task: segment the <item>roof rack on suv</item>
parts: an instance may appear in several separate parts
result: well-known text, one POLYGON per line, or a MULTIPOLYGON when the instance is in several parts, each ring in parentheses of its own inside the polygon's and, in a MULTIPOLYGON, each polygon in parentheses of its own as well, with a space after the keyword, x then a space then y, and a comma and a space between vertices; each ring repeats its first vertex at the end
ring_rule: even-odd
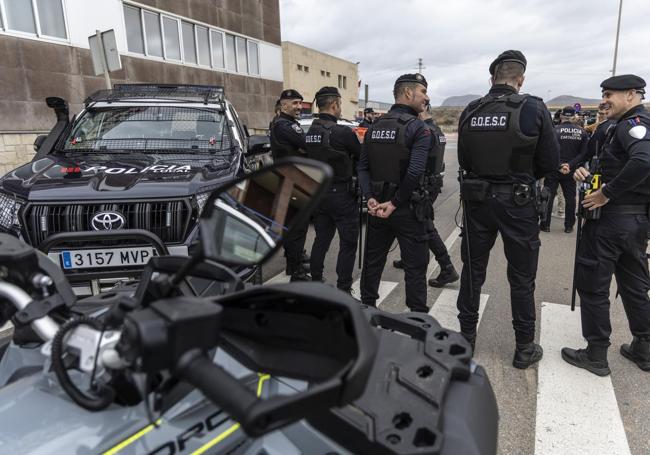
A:
POLYGON ((109 102, 137 100, 147 99, 165 101, 186 102, 219 103, 224 100, 224 88, 220 86, 161 84, 115 84, 113 89, 99 90, 88 97, 83 101, 86 106, 93 102, 109 102))

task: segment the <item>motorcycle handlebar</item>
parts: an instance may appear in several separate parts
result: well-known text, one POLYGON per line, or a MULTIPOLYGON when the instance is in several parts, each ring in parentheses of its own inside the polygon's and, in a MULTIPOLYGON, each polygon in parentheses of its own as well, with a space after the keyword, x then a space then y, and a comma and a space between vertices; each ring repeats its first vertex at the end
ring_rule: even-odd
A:
MULTIPOLYGON (((24 310, 33 299, 27 293, 17 286, 7 282, 0 281, 0 296, 7 299, 16 307, 17 311, 24 310)), ((52 341, 59 329, 59 325, 47 315, 31 322, 31 326, 36 333, 45 341, 52 341)))

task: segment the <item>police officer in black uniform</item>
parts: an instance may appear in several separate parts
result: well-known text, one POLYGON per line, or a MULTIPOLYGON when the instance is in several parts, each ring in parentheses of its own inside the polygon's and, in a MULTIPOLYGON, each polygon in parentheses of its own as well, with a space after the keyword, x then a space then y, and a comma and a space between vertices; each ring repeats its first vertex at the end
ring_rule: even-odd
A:
MULTIPOLYGON (((271 122, 270 131, 271 153, 275 161, 288 156, 304 156, 306 148, 304 133, 297 120, 300 116, 303 97, 295 90, 289 89, 282 92, 280 98, 280 114, 271 122)), ((303 252, 308 225, 295 227, 291 234, 284 239, 284 247, 287 264, 286 273, 291 276, 291 281, 305 281, 310 280, 309 271, 304 264, 303 252)))
POLYGON ((372 123, 373 123, 374 117, 374 109, 372 108, 365 108, 364 111, 364 119, 360 122, 359 127, 365 128, 369 128, 372 123))
POLYGON ((576 184, 572 174, 575 170, 589 159, 587 146, 589 138, 585 130, 572 122, 576 114, 575 108, 568 106, 562 109, 559 124, 554 127, 561 148, 560 153, 560 168, 546 175, 544 185, 548 188, 549 196, 545 220, 540 225, 540 229, 545 232, 550 232, 551 216, 552 209, 558 186, 561 186, 566 203, 564 229, 564 233, 572 233, 575 222, 576 202, 576 184))
POLYGON ((508 263, 507 274, 511 292, 511 305, 516 347, 513 364, 517 368, 526 368, 540 360, 543 353, 542 347, 534 343, 536 318, 534 292, 540 242, 538 220, 539 204, 535 204, 535 181, 559 166, 559 147, 549 112, 540 98, 518 93, 523 83, 527 60, 520 51, 510 50, 502 53, 489 65, 492 87, 487 95, 470 103, 461 115, 459 122, 458 158, 465 175, 461 182, 461 196, 463 200, 466 221, 463 234, 461 254, 463 265, 459 295, 457 303, 462 334, 474 345, 476 338, 480 292, 486 276, 489 254, 498 234, 501 234, 508 263))
POLYGON ((588 157, 590 160, 593 156, 597 155, 600 148, 604 143, 607 131, 611 125, 616 123, 616 121, 606 117, 607 113, 607 106, 603 103, 601 103, 598 108, 598 123, 589 139, 588 146, 588 157), (600 118, 604 115, 604 119, 600 118))
POLYGON ((361 280, 361 303, 374 306, 378 297, 378 289, 388 253, 393 241, 397 238, 404 261, 406 291, 406 304, 411 311, 427 312, 426 297, 426 271, 429 257, 426 243, 429 238, 424 219, 416 214, 432 210, 431 201, 423 200, 415 201, 412 196, 421 190, 421 184, 431 143, 431 132, 418 117, 429 102, 426 79, 420 73, 402 75, 395 81, 394 90, 395 103, 388 112, 373 123, 365 134, 358 170, 360 184, 368 206, 367 244, 361 280))
POLYGON ((611 331, 609 298, 612 275, 614 274, 633 338, 631 344, 622 344, 620 353, 645 371, 650 371, 650 279, 646 254, 649 229, 648 210, 650 203, 650 114, 642 104, 646 82, 636 75, 622 75, 609 78, 601 83, 603 100, 607 105, 607 117, 618 122, 609 130, 598 155, 599 163, 596 169, 578 168, 573 176, 582 183, 590 173, 600 173, 603 187, 585 196, 582 207, 591 211, 601 208, 599 219, 587 219, 578 249, 576 277, 576 285, 581 303, 582 333, 588 344, 585 349, 562 348, 562 356, 567 362, 601 376, 610 374, 607 357, 611 331))
POLYGON ((315 237, 311 252, 310 270, 313 281, 323 281, 324 260, 335 232, 339 234, 339 250, 336 268, 338 278, 337 287, 346 292, 351 293, 353 271, 357 246, 358 226, 357 221, 358 209, 353 178, 360 155, 361 145, 355 133, 347 126, 337 125, 337 121, 341 116, 341 95, 336 87, 323 87, 314 96, 320 114, 313 122, 306 136, 307 157, 328 163, 332 167, 334 174, 332 185, 317 210, 314 221, 315 237))
MULTIPOLYGON (((443 178, 442 173, 444 169, 444 154, 446 143, 446 137, 441 129, 434 121, 431 114, 431 106, 430 103, 420 115, 420 119, 424 121, 426 127, 431 131, 432 139, 427 161, 424 177, 427 190, 431 195, 432 204, 441 192, 443 178)), ((434 224, 432 219, 426 221, 431 235, 428 245, 440 267, 440 271, 437 277, 428 280, 428 284, 433 287, 439 288, 458 280, 459 276, 453 265, 447 249, 434 224)), ((392 262, 395 268, 403 268, 403 261, 400 259, 392 262)))

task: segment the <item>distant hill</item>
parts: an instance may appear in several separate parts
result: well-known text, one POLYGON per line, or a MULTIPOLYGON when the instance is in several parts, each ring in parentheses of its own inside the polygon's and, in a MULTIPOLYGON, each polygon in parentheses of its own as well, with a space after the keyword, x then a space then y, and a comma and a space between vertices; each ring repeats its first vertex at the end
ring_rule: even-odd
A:
POLYGON ((579 103, 583 106, 597 106, 601 101, 601 99, 592 99, 577 97, 569 95, 563 95, 544 101, 549 106, 558 106, 556 107, 572 106, 577 103, 579 103))
POLYGON ((443 101, 441 105, 443 107, 464 107, 472 101, 482 97, 482 95, 475 95, 467 94, 469 95, 453 96, 448 98, 443 101))

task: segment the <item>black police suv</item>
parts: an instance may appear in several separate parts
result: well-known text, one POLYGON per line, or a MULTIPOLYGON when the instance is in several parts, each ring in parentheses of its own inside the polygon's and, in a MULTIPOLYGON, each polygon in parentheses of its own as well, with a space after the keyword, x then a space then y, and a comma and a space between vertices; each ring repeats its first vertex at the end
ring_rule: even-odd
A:
MULTIPOLYGON (((269 146, 266 136, 249 136, 232 105, 227 101, 222 87, 179 85, 122 84, 111 90, 100 90, 86 99, 84 109, 70 121, 67 103, 59 98, 47 98, 46 102, 55 112, 57 121, 49 135, 38 137, 34 145, 37 152, 32 161, 10 172, 0 179, 0 231, 11 233, 45 252, 63 269, 79 295, 96 294, 122 281, 138 275, 151 256, 165 254, 187 255, 197 237, 197 221, 210 191, 256 167, 269 146)), ((247 279, 256 276, 255 270, 239 270, 247 279)))

